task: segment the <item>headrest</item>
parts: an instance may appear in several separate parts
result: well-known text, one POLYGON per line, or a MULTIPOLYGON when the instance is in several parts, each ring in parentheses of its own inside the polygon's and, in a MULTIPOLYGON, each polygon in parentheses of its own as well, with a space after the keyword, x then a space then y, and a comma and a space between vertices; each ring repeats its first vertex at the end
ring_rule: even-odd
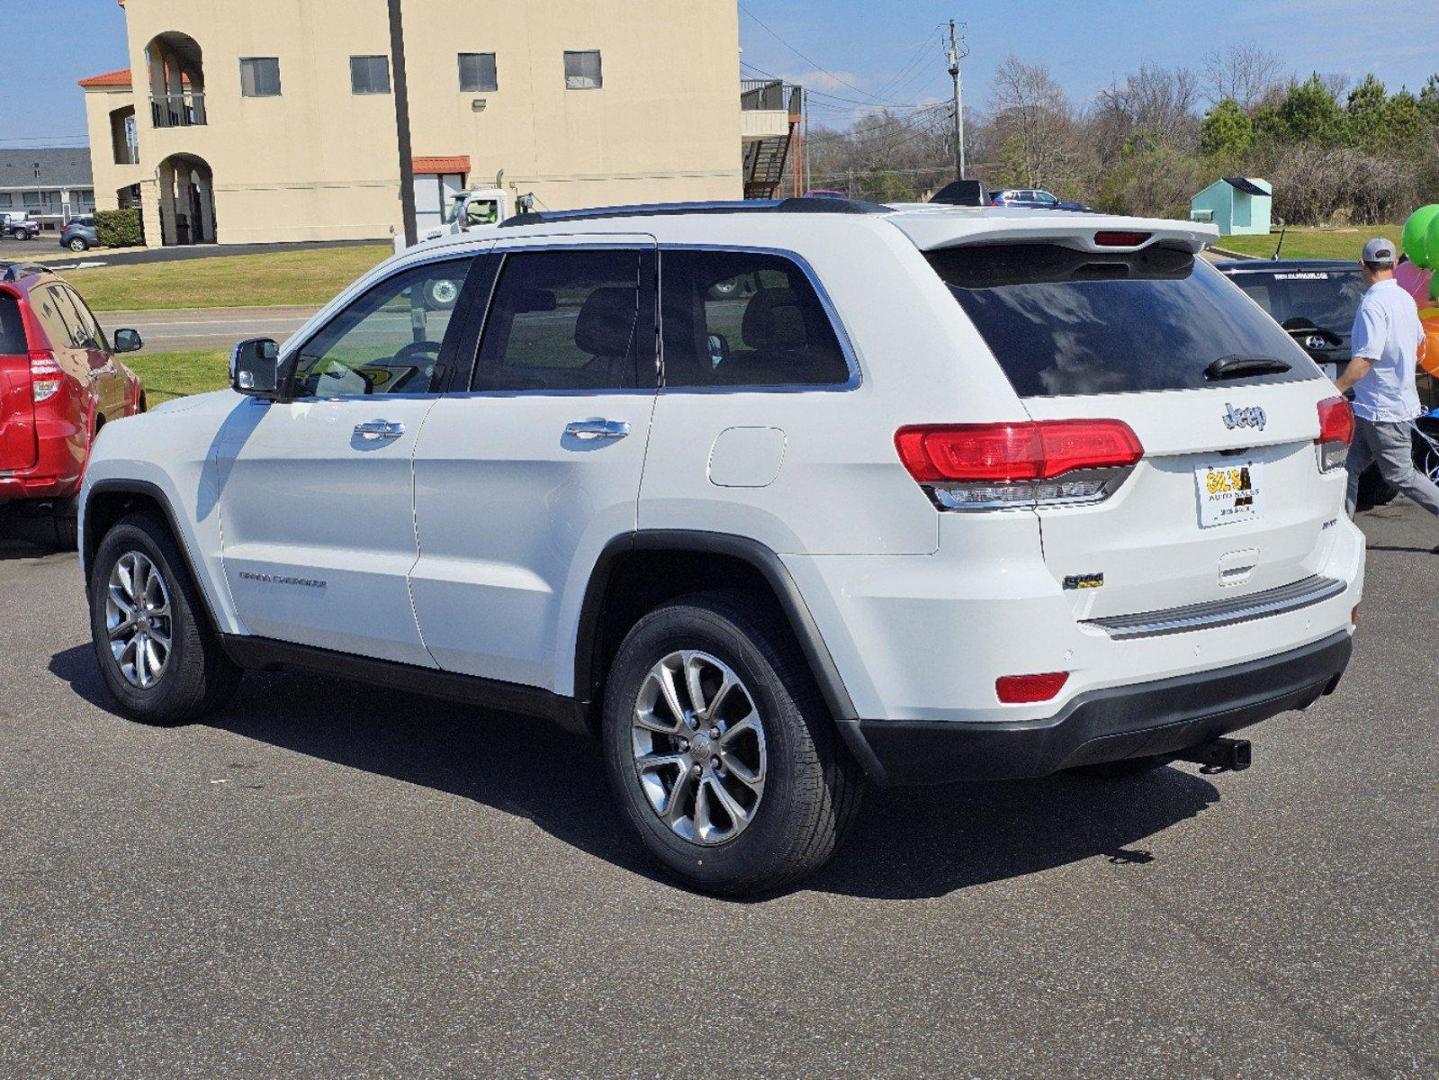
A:
POLYGON ((599 287, 589 295, 580 311, 575 324, 575 341, 579 351, 598 357, 622 357, 628 354, 633 335, 637 312, 637 299, 635 289, 621 286, 599 287))
POLYGON ((789 350, 803 348, 808 342, 804 311, 794 292, 786 288, 765 288, 755 293, 747 305, 742 321, 742 337, 750 348, 760 350, 789 350))

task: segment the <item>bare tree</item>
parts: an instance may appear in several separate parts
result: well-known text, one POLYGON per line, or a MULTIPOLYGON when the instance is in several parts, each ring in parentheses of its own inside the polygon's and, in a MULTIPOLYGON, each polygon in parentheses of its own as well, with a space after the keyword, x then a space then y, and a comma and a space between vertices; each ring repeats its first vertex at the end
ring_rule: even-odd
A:
POLYGON ((991 97, 995 143, 1002 163, 1011 180, 1021 186, 1031 187, 1068 182, 1072 185, 1076 178, 1079 149, 1074 112, 1069 99, 1044 65, 1026 65, 1011 53, 999 66, 995 73, 991 97))
POLYGON ((1098 96, 1096 121, 1105 157, 1111 157, 1135 134, 1191 149, 1197 146, 1199 119, 1195 112, 1198 101, 1198 75, 1186 68, 1167 69, 1144 63, 1137 72, 1101 91, 1098 96))
POLYGON ((1211 51, 1204 57, 1204 79, 1205 93, 1210 106, 1226 99, 1234 100, 1247 110, 1256 107, 1283 77, 1285 72, 1283 61, 1274 53, 1255 44, 1241 44, 1211 51))

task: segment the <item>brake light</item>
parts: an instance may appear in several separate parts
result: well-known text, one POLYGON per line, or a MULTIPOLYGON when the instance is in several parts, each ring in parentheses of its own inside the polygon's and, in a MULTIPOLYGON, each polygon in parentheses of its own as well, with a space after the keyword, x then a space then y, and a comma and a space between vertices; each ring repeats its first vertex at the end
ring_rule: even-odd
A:
POLYGON ((1130 427, 1119 420, 1057 420, 973 425, 919 425, 900 428, 894 439, 902 464, 941 509, 951 510, 1033 506, 1043 504, 1100 501, 1115 490, 1143 455, 1143 447, 1130 427))
POLYGON ((1150 232, 1128 231, 1100 231, 1095 234, 1094 239, 1095 246, 1106 247, 1137 247, 1148 241, 1154 235, 1150 232))
POLYGON ((1317 442, 1319 468, 1321 472, 1329 472, 1344 466, 1355 434, 1355 420, 1351 404, 1343 397, 1333 397, 1317 403, 1320 430, 1317 442))
POLYGON ((55 353, 38 351, 30 352, 30 395, 37 404, 43 401, 48 401, 58 393, 65 380, 65 372, 55 360, 55 353))
POLYGON ((1056 673, 1004 676, 996 680, 996 691, 999 701, 1006 704, 1020 704, 1044 702, 1051 700, 1057 696, 1067 682, 1069 675, 1065 672, 1056 673))

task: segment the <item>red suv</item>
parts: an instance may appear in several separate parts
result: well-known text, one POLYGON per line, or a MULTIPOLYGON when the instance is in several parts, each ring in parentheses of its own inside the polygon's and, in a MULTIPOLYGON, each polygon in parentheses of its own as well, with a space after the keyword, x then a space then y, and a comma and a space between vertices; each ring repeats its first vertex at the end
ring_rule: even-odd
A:
POLYGON ((106 422, 145 411, 145 398, 140 378, 114 357, 141 349, 141 338, 135 330, 116 330, 113 349, 90 309, 72 287, 42 266, 0 262, 0 505, 25 500, 30 507, 53 514, 56 539, 63 546, 74 546, 75 523, 74 496, 79 489, 96 435, 106 422))

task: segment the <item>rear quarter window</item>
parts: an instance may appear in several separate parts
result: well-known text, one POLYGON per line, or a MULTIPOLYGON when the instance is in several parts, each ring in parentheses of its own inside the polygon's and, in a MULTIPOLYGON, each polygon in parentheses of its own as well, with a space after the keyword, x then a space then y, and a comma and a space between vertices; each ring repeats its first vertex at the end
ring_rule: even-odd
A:
POLYGON ((1282 382, 1321 377, 1319 369, 1278 324, 1256 307, 1223 274, 1184 249, 1155 245, 1132 254, 1082 252, 1052 244, 1012 244, 962 247, 927 253, 927 258, 980 333, 1020 397, 1112 394, 1282 382), (1289 366, 1287 371, 1214 382, 1205 374, 1217 361, 1232 357, 1276 359, 1289 366))
POLYGON ((25 355, 29 351, 17 299, 10 294, 0 293, 0 355, 25 355))

